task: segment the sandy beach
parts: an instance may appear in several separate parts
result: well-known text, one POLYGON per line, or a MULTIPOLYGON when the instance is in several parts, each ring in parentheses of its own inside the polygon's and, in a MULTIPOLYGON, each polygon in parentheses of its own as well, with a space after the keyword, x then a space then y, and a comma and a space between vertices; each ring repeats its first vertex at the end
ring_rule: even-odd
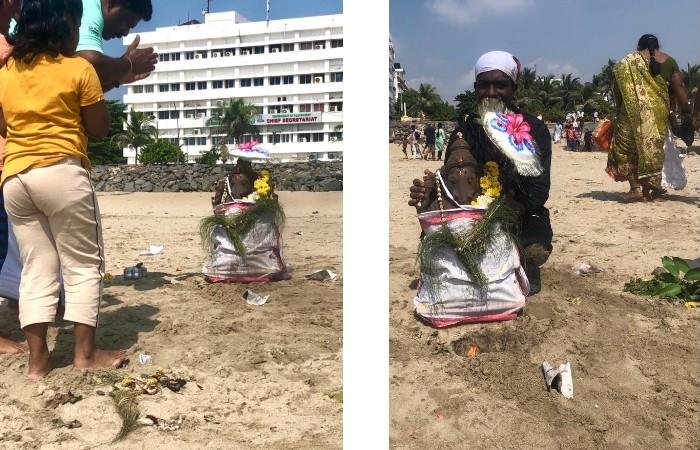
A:
MULTIPOLYGON (((330 268, 340 274, 342 259, 342 193, 278 192, 287 216, 283 252, 293 271, 291 281, 245 285, 207 283, 200 274, 204 260, 197 231, 198 221, 210 213, 210 193, 105 193, 99 195, 108 271, 114 278, 106 285, 98 332, 98 346, 129 349, 130 364, 116 373, 135 377, 162 368, 189 381, 179 393, 169 391, 137 397, 141 414, 166 419, 180 419, 180 430, 164 431, 142 426, 118 444, 109 444, 121 427, 112 399, 95 391, 104 390, 97 370, 84 372, 72 369, 72 328, 63 321, 50 329, 49 346, 55 368, 43 381, 32 383, 25 380, 26 356, 0 356, 0 448, 115 448, 119 449, 230 448, 340 448, 342 420, 341 345, 342 326, 342 273, 335 282, 306 281, 303 276, 317 269, 330 268), (150 275, 145 280, 123 281, 123 268, 139 261, 143 261, 150 275), (247 287, 270 298, 264 306, 249 306, 241 296, 247 287), (51 398, 69 392, 85 397, 80 402, 53 407, 47 405, 51 398), (163 252, 154 256, 138 256, 152 244, 164 244, 163 252), (153 356, 153 365, 140 365, 137 356, 143 352, 153 356), (70 429, 62 425, 78 419, 80 427, 70 429)), ((0 328, 5 336, 22 340, 17 320, 4 308, 0 308, 0 328)))
POLYGON ((542 270, 542 292, 530 298, 525 314, 514 321, 485 325, 473 325, 437 330, 418 323, 411 314, 414 291, 408 286, 417 276, 415 253, 420 231, 414 209, 407 206, 409 185, 426 168, 437 169, 438 162, 404 161, 399 145, 390 145, 391 209, 390 221, 391 289, 391 448, 543 448, 700 448, 700 395, 699 330, 700 311, 657 298, 640 297, 622 292, 624 283, 633 277, 647 277, 665 255, 700 261, 699 227, 700 187, 700 155, 690 155, 685 159, 689 182, 685 190, 668 194, 666 202, 623 204, 620 196, 629 186, 614 182, 604 173, 607 153, 574 153, 565 151, 562 145, 553 145, 552 184, 548 205, 555 236, 553 254, 542 270), (545 360, 558 363, 571 361, 575 396, 571 401, 546 389, 539 365, 545 360), (603 272, 583 278, 573 273, 572 265, 580 260, 601 268, 603 272), (478 343, 479 353, 472 359, 463 354, 470 343, 478 343))

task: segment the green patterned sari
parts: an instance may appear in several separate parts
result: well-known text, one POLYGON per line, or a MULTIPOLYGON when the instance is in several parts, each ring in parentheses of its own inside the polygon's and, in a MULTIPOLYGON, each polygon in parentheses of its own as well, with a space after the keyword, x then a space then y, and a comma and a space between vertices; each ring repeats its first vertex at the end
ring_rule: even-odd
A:
POLYGON ((631 179, 640 179, 660 189, 661 175, 664 159, 664 142, 668 134, 670 104, 667 81, 660 75, 654 76, 649 71, 648 62, 639 51, 628 55, 617 64, 613 70, 617 88, 616 101, 618 109, 611 149, 609 154, 606 172, 617 181, 627 181, 631 179))

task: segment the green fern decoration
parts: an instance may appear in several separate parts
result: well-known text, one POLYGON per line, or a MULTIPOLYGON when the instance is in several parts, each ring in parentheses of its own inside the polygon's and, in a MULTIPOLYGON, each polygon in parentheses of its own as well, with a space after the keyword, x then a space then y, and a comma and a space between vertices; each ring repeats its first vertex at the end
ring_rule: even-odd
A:
MULTIPOLYGON (((481 288, 485 288, 488 282, 487 278, 480 267, 479 262, 492 244, 495 233, 495 227, 498 222, 504 232, 517 242, 514 237, 518 223, 518 213, 501 198, 491 203, 482 218, 475 221, 471 229, 463 232, 458 232, 451 229, 444 223, 441 229, 430 235, 425 236, 419 245, 417 257, 421 271, 424 275, 435 278, 436 269, 437 251, 446 247, 454 250, 459 260, 474 283, 481 288)), ((507 252, 507 248, 497 250, 507 252)))
POLYGON ((243 243, 243 237, 253 228, 254 224, 261 220, 272 218, 273 222, 280 231, 286 222, 286 217, 280 203, 275 199, 260 199, 250 208, 234 215, 230 215, 216 214, 202 219, 199 226, 199 231, 203 248, 207 255, 211 256, 214 250, 213 239, 213 232, 217 227, 221 227, 225 230, 235 249, 238 254, 244 257, 246 253, 246 249, 243 243))

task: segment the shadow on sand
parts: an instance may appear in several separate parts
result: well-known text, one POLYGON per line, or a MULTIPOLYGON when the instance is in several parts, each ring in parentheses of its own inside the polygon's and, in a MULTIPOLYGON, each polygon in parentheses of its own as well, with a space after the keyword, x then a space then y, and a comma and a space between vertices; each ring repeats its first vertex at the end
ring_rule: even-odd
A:
MULTIPOLYGON (((592 192, 578 194, 575 198, 590 198, 596 200, 608 202, 630 203, 624 199, 623 194, 619 192, 599 191, 590 191, 592 192)), ((692 205, 700 206, 700 200, 696 197, 692 197, 670 193, 662 195, 662 201, 651 203, 680 202, 692 205)))

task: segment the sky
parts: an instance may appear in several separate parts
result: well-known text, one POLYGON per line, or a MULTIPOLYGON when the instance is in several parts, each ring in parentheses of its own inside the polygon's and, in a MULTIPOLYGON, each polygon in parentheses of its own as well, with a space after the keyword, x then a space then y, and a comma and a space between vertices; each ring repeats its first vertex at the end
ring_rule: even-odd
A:
MULTIPOLYGON (((133 31, 138 32, 154 31, 156 27, 174 26, 192 19, 203 21, 202 11, 206 8, 207 4, 206 0, 152 0, 154 10, 152 19, 148 22, 140 22, 133 31)), ((270 20, 288 18, 342 13, 342 0, 270 0, 270 20)), ((211 0, 210 4, 211 12, 218 12, 235 10, 252 21, 265 20, 266 14, 266 0, 211 0)), ((122 55, 125 50, 120 39, 113 39, 104 43, 105 54, 116 57, 122 55)), ((113 89, 106 94, 107 98, 121 100, 126 88, 117 89, 113 89)))
POLYGON ((397 61, 405 68, 408 87, 416 89, 421 82, 432 84, 444 100, 452 102, 455 96, 467 89, 473 89, 474 64, 480 55, 491 50, 509 51, 518 57, 525 67, 535 67, 540 75, 570 73, 588 82, 609 59, 618 60, 636 49, 637 40, 645 33, 654 33, 659 39, 661 48, 676 59, 681 68, 700 63, 700 0, 421 0, 390 0, 390 30, 397 61))

